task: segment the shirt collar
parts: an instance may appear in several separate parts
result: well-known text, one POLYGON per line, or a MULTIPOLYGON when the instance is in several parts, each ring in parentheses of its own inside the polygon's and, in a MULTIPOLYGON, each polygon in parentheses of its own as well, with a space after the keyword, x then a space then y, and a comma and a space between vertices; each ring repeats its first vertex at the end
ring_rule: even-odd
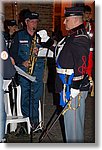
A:
POLYGON ((78 34, 79 32, 78 31, 86 29, 85 28, 84 24, 82 24, 72 29, 68 32, 68 35, 73 36, 78 34))

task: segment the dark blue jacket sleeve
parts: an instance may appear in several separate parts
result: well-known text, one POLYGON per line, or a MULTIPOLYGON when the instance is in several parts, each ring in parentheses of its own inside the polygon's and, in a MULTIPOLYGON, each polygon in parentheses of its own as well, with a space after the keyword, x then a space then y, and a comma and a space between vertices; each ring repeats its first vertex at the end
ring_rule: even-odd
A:
MULTIPOLYGON (((12 64, 9 54, 8 54, 8 58, 5 60, 2 59, 2 64, 3 68, 2 69, 2 73, 3 79, 6 79, 4 80, 8 79, 6 80, 10 79, 15 76, 16 71, 13 65, 12 64)), ((4 50, 8 53, 8 49, 6 48, 5 41, 3 47, 4 47, 3 51, 4 50)))
POLYGON ((10 55, 15 61, 16 66, 18 64, 23 64, 21 63, 25 60, 22 60, 22 57, 21 59, 19 55, 18 57, 19 44, 19 42, 18 33, 16 33, 12 42, 10 50, 10 55))

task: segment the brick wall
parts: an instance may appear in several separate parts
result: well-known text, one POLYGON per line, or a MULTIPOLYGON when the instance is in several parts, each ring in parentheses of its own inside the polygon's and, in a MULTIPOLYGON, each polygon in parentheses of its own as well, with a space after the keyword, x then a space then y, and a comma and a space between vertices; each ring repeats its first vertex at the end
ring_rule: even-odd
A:
POLYGON ((13 3, 7 3, 7 2, 3 4, 4 11, 5 17, 5 19, 16 19, 18 22, 18 15, 22 9, 28 9, 28 7, 31 11, 35 11, 39 13, 39 20, 40 18, 38 29, 45 29, 47 30, 49 35, 51 35, 53 27, 53 4, 52 2, 48 3, 36 3, 38 2, 34 3, 17 3, 19 4, 13 3))
MULTIPOLYGON (((31 3, 25 3, 21 2, 17 3, 17 5, 14 3, 9 3, 11 2, 7 3, 8 2, 4 3, 3 2, 5 17, 7 19, 14 19, 18 20, 18 16, 19 12, 23 9, 28 9, 28 7, 31 11, 35 11, 38 12, 40 16, 40 20, 39 24, 38 29, 45 29, 47 30, 49 35, 51 36, 52 31, 54 31, 54 29, 56 26, 61 29, 61 30, 64 36, 65 34, 66 36, 66 32, 67 33, 63 24, 64 18, 62 18, 64 15, 64 11, 65 7, 71 7, 73 3, 73 0, 72 1, 66 0, 58 0, 59 1, 57 4, 57 0, 52 0, 50 1, 52 2, 47 2, 47 0, 45 0, 45 2, 39 3, 38 4, 36 0, 36 3, 31 2, 31 3)), ((92 9, 92 16, 94 20, 94 5, 93 1, 95 0, 90 0, 89 6, 90 5, 92 9)), ((87 0, 83 0, 85 1, 85 5, 87 0)), ((29 0, 27 1, 29 2, 29 0)))

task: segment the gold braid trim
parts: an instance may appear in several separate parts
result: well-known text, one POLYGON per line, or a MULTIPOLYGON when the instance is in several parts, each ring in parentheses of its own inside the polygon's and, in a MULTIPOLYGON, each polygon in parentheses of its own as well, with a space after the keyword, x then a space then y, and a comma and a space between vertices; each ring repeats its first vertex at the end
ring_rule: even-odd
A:
POLYGON ((68 110, 74 110, 74 111, 78 109, 80 106, 81 93, 81 91, 78 95, 78 103, 77 107, 72 107, 72 96, 69 101, 69 103, 67 99, 66 102, 68 102, 67 106, 68 107, 64 109, 62 113, 63 116, 68 110))

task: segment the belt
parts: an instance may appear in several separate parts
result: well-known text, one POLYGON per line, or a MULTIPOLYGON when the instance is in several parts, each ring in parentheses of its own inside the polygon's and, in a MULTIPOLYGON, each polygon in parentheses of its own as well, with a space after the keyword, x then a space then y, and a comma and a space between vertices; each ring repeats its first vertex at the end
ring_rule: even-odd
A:
MULTIPOLYGON (((65 69, 57 68, 56 66, 57 73, 68 75, 70 75, 75 72, 74 71, 73 69, 65 69)), ((73 81, 78 81, 83 79, 84 77, 84 75, 80 75, 82 76, 75 77, 74 76, 73 81)))
POLYGON ((83 79, 84 77, 84 75, 76 77, 75 78, 74 76, 73 81, 78 81, 83 79))
POLYGON ((75 72, 74 71, 73 69, 65 69, 57 68, 56 66, 57 73, 68 75, 70 75, 75 72))

